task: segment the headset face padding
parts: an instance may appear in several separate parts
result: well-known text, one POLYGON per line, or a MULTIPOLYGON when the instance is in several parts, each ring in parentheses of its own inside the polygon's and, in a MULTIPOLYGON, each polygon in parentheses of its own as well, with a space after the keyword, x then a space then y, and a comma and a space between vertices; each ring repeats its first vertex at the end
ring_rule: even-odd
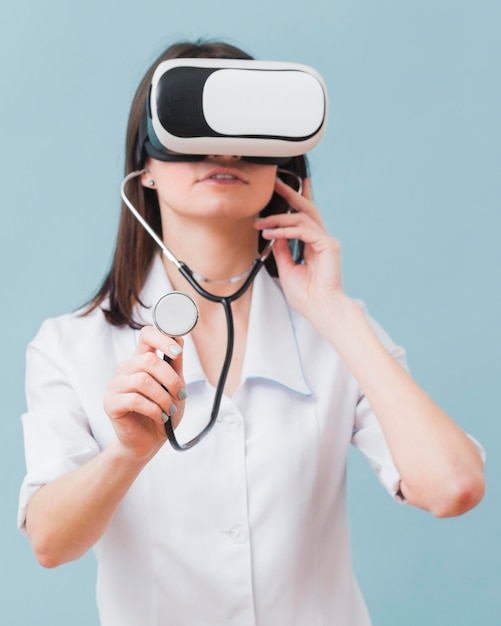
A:
POLYGON ((175 59, 161 62, 154 72, 141 123, 136 158, 139 163, 144 159, 143 150, 151 157, 166 161, 194 161, 203 159, 207 155, 238 155, 256 162, 282 165, 293 157, 306 153, 318 143, 324 131, 327 117, 327 97, 324 82, 318 73, 309 67, 292 63, 223 59, 175 59))

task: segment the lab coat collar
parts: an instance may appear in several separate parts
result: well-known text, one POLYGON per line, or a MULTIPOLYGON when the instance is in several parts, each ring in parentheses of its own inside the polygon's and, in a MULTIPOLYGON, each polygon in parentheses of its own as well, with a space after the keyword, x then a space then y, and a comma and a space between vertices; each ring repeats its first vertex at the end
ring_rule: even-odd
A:
POLYGON ((304 377, 302 363, 291 316, 291 311, 278 282, 267 273, 266 269, 262 268, 254 281, 247 340, 246 352, 243 366, 242 379, 265 379, 273 381, 302 395, 311 395, 311 391, 304 377))
MULTIPOLYGON (((291 313, 279 284, 262 268, 254 280, 253 287, 246 350, 242 374, 242 383, 248 379, 264 379, 272 381, 302 395, 312 395, 304 376, 301 359, 291 318, 291 313)), ((173 290, 160 255, 155 256, 141 296, 142 305, 137 307, 137 315, 140 323, 153 324, 152 311, 157 298, 173 290)), ((186 335, 184 339, 184 377, 187 384, 206 381, 206 377, 201 366, 191 335, 186 335)))

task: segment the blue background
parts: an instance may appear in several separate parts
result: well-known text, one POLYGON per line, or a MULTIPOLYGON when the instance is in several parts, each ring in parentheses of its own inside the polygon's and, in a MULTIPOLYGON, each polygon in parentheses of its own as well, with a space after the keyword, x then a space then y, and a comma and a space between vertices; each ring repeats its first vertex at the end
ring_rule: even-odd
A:
POLYGON ((2 478, 0 624, 86 626, 96 624, 93 555, 49 572, 36 564, 28 544, 15 527, 18 488, 25 470, 19 417, 24 409, 23 380, 25 347, 45 317, 74 309, 90 297, 109 265, 117 224, 125 126, 131 97, 144 71, 165 45, 179 39, 211 36, 240 45, 259 58, 302 62, 316 67, 326 80, 331 100, 331 115, 325 140, 311 155, 314 193, 331 233, 342 241, 345 285, 350 295, 365 299, 373 316, 408 350, 410 366, 417 380, 461 425, 483 443, 487 452, 488 493, 479 508, 458 519, 436 520, 424 512, 395 504, 380 487, 363 459, 353 452, 349 466, 350 509, 355 569, 376 626, 497 626, 501 622, 500 491, 500 340, 501 62, 501 4, 496 0, 334 0, 237 2, 90 0, 83 2, 20 0, 3 6, 0 26, 2 223, 0 229, 2 296, 2 399, 0 467, 2 478))

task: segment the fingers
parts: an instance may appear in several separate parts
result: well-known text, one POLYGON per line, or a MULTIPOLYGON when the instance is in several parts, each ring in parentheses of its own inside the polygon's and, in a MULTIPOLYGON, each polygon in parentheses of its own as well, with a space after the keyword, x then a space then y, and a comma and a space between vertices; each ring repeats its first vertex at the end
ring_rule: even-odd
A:
POLYGON ((162 425, 168 417, 173 417, 181 414, 181 402, 174 399, 167 389, 145 373, 137 373, 126 376, 117 376, 109 387, 105 400, 105 408, 110 418, 115 421, 120 421, 124 418, 139 417, 148 418, 162 425))
POLYGON ((162 423, 170 416, 181 415, 183 403, 186 398, 186 392, 182 374, 182 346, 175 340, 164 335, 152 327, 144 327, 140 332, 136 351, 131 359, 118 365, 114 379, 111 382, 107 393, 106 410, 112 419, 119 419, 131 413, 136 413, 162 423), (162 352, 169 355, 169 362, 162 359, 157 352, 162 352))
POLYGON ((302 195, 308 199, 308 200, 312 201, 311 180, 310 178, 306 178, 304 179, 303 180, 303 184, 302 195))
POLYGON ((323 222, 319 212, 315 205, 312 202, 311 186, 310 179, 307 178, 303 180, 303 189, 302 194, 297 193, 294 189, 279 179, 277 178, 275 185, 275 191, 284 198, 292 209, 307 215, 319 225, 323 226, 323 222))
POLYGON ((174 416, 177 412, 177 408, 172 412, 173 403, 166 393, 165 398, 157 397, 153 399, 145 396, 140 390, 133 391, 110 390, 109 394, 106 399, 105 408, 109 416, 113 421, 122 423, 123 419, 133 416, 147 418, 160 425, 163 424, 169 415, 169 410, 174 416))
POLYGON ((269 240, 276 239, 299 239, 305 243, 314 244, 319 240, 328 236, 324 229, 314 220, 304 213, 289 213, 285 214, 275 214, 256 220, 255 227, 262 231, 262 237, 269 240))
POLYGON ((277 239, 274 246, 273 251, 277 266, 280 277, 284 276, 286 272, 287 272, 296 268, 296 264, 289 249, 287 240, 283 239, 277 239))
POLYGON ((144 326, 140 332, 136 350, 136 354, 159 351, 166 355, 171 359, 175 359, 182 351, 183 340, 180 338, 175 339, 164 334, 156 328, 152 326, 144 326))

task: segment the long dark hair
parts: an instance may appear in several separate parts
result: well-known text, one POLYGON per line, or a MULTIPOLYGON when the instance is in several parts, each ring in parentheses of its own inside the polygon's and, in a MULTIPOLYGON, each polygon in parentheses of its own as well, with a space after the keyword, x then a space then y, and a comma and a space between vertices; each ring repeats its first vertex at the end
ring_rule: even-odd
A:
MULTIPOLYGON (((140 300, 140 294, 148 273, 152 261, 157 251, 157 245, 122 202, 121 215, 115 250, 110 270, 96 294, 89 303, 86 314, 107 302, 103 311, 109 323, 116 326, 128 325, 135 329, 139 326, 133 316, 134 307, 140 300)), ((235 46, 222 42, 183 42, 172 45, 163 52, 149 68, 138 87, 132 102, 128 122, 126 142, 125 175, 137 169, 136 157, 139 127, 147 92, 155 69, 161 61, 176 58, 217 58, 252 59, 252 57, 235 46)), ((127 194, 134 206, 161 238, 162 235, 160 212, 156 192, 141 185, 139 177, 130 180, 127 189, 127 194)), ((286 202, 277 194, 273 194, 272 198, 260 214, 265 215, 287 211, 286 202)), ((307 162, 304 156, 292 157, 286 168, 303 178, 307 177, 307 162)), ((271 275, 277 276, 277 268, 272 254, 266 260, 266 268, 271 275)), ((262 250, 266 243, 260 236, 258 250, 262 250)))

